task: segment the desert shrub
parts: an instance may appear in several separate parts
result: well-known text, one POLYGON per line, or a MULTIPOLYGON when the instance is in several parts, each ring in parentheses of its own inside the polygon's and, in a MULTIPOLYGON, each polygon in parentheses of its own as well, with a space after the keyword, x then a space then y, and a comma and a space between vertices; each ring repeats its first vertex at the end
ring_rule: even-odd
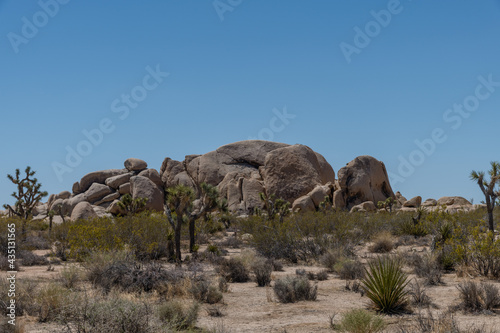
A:
POLYGON ((234 236, 226 238, 224 241, 223 241, 219 243, 219 246, 224 247, 234 248, 236 249, 240 248, 243 242, 241 239, 235 236, 234 236))
POLYGON ((68 290, 63 287, 55 283, 51 283, 41 288, 41 289, 36 296, 36 303, 38 307, 38 320, 41 322, 45 322, 57 320, 63 311, 65 306, 71 302, 70 297, 72 296, 68 290))
POLYGON ((171 327, 179 330, 193 328, 197 320, 199 311, 199 307, 198 303, 194 303, 188 307, 184 305, 178 301, 168 301, 168 302, 161 304, 158 311, 158 314, 161 321, 171 327))
POLYGON ((361 262, 357 260, 349 259, 345 259, 338 262, 334 267, 334 271, 338 274, 341 279, 349 280, 362 279, 365 275, 365 271, 364 267, 361 262))
POLYGON ((240 260, 233 258, 222 261, 217 269, 219 274, 225 278, 229 282, 246 282, 250 279, 248 270, 245 266, 240 260))
POLYGON ((9 333, 26 333, 25 325, 23 320, 21 318, 17 318, 16 321, 15 325, 10 324, 9 322, 10 318, 6 317, 8 318, 4 318, 0 319, 0 332, 9 333))
MULTIPOLYGON (((33 316, 36 315, 37 309, 35 298, 35 292, 37 288, 38 283, 32 280, 18 279, 16 282, 16 295, 15 299, 16 303, 16 316, 18 317, 29 314, 33 316)), ((6 307, 9 306, 11 297, 9 297, 10 282, 4 276, 0 280, 0 312, 2 315, 6 315, 9 313, 9 309, 6 307)))
POLYGON ((37 235, 31 235, 27 236, 25 240, 23 242, 22 247, 27 250, 43 250, 50 249, 50 241, 40 233, 37 235))
POLYGON ((468 260, 471 266, 476 270, 478 274, 488 277, 490 274, 497 279, 500 275, 500 239, 495 237, 491 231, 483 232, 477 226, 472 232, 468 243, 469 247, 467 252, 469 253, 468 260))
POLYGON ((403 333, 440 333, 444 332, 459 333, 483 333, 487 332, 485 328, 480 326, 470 325, 465 328, 460 327, 460 326, 454 317, 452 313, 448 312, 442 313, 435 317, 429 308, 427 311, 427 315, 421 312, 417 313, 415 321, 409 324, 399 323, 398 332, 403 333))
POLYGON ((14 267, 14 269, 11 269, 10 264, 11 266, 11 263, 7 257, 3 255, 0 255, 0 270, 3 271, 11 271, 13 270, 18 271, 19 269, 19 265, 17 261, 18 260, 13 261, 14 267))
POLYGON ((299 276, 305 276, 307 275, 307 271, 304 269, 296 269, 295 272, 296 275, 299 276))
POLYGON ((24 250, 20 250, 17 258, 21 259, 21 262, 23 266, 39 266, 48 265, 49 263, 48 259, 45 257, 37 255, 30 251, 24 250))
POLYGON ((420 278, 424 278, 425 284, 430 285, 437 285, 442 283, 441 279, 442 277, 442 272, 439 264, 435 256, 429 255, 420 256, 416 255, 412 264, 414 269, 414 273, 420 278))
POLYGON ((111 295, 111 297, 105 299, 101 298, 93 298, 91 299, 87 296, 81 298, 76 302, 69 304, 66 310, 61 316, 61 321, 66 322, 69 332, 84 333, 118 332, 127 333, 150 333, 157 332, 158 327, 153 326, 151 316, 151 307, 146 303, 124 298, 117 295, 111 295))
POLYGON ((84 221, 67 222, 54 228, 54 240, 59 241, 65 248, 69 249, 69 253, 70 257, 80 260, 84 260, 93 252, 117 251, 126 247, 130 249, 139 260, 150 259, 158 259, 162 257, 171 258, 173 249, 172 244, 173 235, 170 227, 165 217, 159 214, 152 214, 148 212, 144 212, 139 214, 119 217, 113 219, 105 217, 84 221))
POLYGON ((78 260, 83 260, 89 256, 92 252, 102 252, 119 250, 123 248, 123 243, 118 236, 113 220, 109 218, 98 218, 91 220, 79 220, 70 224, 67 237, 70 257, 74 258, 78 260))
POLYGON ((317 273, 316 274, 316 279, 319 281, 324 281, 328 279, 328 274, 327 270, 322 270, 317 273))
POLYGON ((273 288, 274 292, 279 301, 283 303, 292 303, 304 300, 308 301, 312 301, 316 300, 317 294, 317 286, 312 286, 309 281, 306 277, 298 276, 287 276, 276 280, 274 287, 273 288))
POLYGON ((373 253, 387 253, 391 251, 394 247, 394 243, 392 235, 388 232, 383 232, 381 233, 380 233, 374 237, 373 242, 369 247, 369 251, 373 253))
POLYGON ((175 282, 181 279, 183 276, 182 272, 164 270, 159 263, 149 263, 143 264, 136 262, 130 254, 131 253, 123 252, 116 252, 95 254, 83 264, 87 271, 87 278, 94 286, 99 287, 107 294, 111 289, 116 288, 129 292, 149 292, 157 289, 167 282, 175 282))
POLYGON ((193 296, 197 301, 210 304, 215 304, 221 302, 223 298, 222 292, 214 285, 210 281, 206 279, 202 278, 197 281, 193 281, 191 286, 190 291, 193 296))
POLYGON ((273 271, 283 271, 283 263, 279 260, 272 258, 267 260, 269 261, 269 262, 273 268, 273 271))
POLYGON ((411 217, 407 217, 397 222, 397 224, 393 226, 395 234, 402 236, 403 235, 408 235, 416 237, 423 237, 427 235, 431 232, 429 224, 426 220, 421 220, 417 222, 413 221, 411 217))
POLYGON ((409 288, 408 293, 409 297, 410 295, 411 304, 416 306, 419 307, 427 307, 431 305, 431 300, 429 296, 428 296, 424 287, 416 280, 414 282, 410 282, 408 285, 409 288))
POLYGON ((66 266, 62 268, 59 275, 59 279, 64 287, 72 290, 81 279, 81 269, 77 267, 74 265, 69 265, 71 266, 66 266))
POLYGON ((500 306, 500 297, 498 288, 492 284, 484 283, 479 284, 471 281, 466 281, 457 286, 459 293, 461 302, 458 306, 458 308, 466 312, 473 312, 490 311, 500 306))
POLYGON ((341 249, 337 249, 335 250, 329 250, 324 254, 320 257, 320 263, 331 272, 335 272, 335 266, 338 262, 343 261, 344 261, 346 257, 341 249))
POLYGON ((160 214, 152 214, 148 212, 144 212, 140 214, 131 216, 118 217, 115 222, 119 237, 123 243, 127 244, 134 253, 138 260, 150 259, 155 260, 163 257, 170 258, 174 257, 173 238, 173 232, 166 218, 160 214))
POLYGON ((254 262, 252 266, 252 270, 255 275, 256 282, 259 287, 263 287, 270 284, 271 280, 271 276, 273 269, 272 263, 263 258, 259 258, 254 261, 254 262))
POLYGON ((363 309, 355 309, 349 311, 343 315, 342 319, 339 324, 335 327, 338 331, 342 332, 357 333, 373 333, 380 332, 385 329, 386 325, 384 319, 379 316, 373 314, 363 309))
POLYGON ((408 276, 402 271, 400 262, 389 257, 379 257, 369 263, 369 267, 366 271, 366 277, 362 279, 363 288, 367 297, 371 300, 371 304, 372 308, 379 312, 386 313, 397 313, 405 311, 407 307, 407 296, 408 292, 405 289, 408 283, 408 276))

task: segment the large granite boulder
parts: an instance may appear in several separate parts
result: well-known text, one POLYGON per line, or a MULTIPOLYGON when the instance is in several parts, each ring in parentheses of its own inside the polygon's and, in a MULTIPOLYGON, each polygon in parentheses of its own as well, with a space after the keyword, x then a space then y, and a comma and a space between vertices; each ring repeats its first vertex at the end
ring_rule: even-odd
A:
POLYGON ((89 202, 83 201, 76 205, 72 211, 71 216, 71 220, 75 221, 81 219, 86 220, 98 217, 97 213, 94 210, 92 206, 89 202))
POLYGON ((332 168, 321 155, 318 154, 308 147, 303 145, 295 145, 276 149, 267 154, 262 172, 264 180, 264 186, 267 192, 275 194, 278 197, 292 202, 297 198, 302 196, 313 190, 316 186, 335 181, 335 175, 332 168))
POLYGON ((125 169, 108 169, 110 170, 105 170, 92 172, 84 176, 80 181, 78 186, 74 185, 73 188, 73 194, 77 194, 85 192, 90 188, 92 184, 96 183, 100 184, 104 184, 107 179, 111 177, 124 174, 130 172, 125 169), (76 189, 79 192, 75 192, 76 189))
POLYGON ((389 182, 388 174, 384 163, 370 156, 359 156, 338 171, 338 183, 340 188, 335 190, 334 197, 334 202, 337 206, 334 208, 345 208, 349 209, 364 202, 370 201, 376 205, 380 201, 384 201, 389 197, 396 198, 389 182))
POLYGON ((164 194, 162 190, 160 190, 156 184, 148 178, 141 176, 134 176, 130 178, 132 198, 134 199, 139 198, 147 198, 145 209, 154 211, 163 212, 164 210, 164 194))
POLYGON ((140 159, 134 158, 128 158, 124 163, 125 168, 129 171, 140 171, 146 169, 148 165, 147 164, 146 162, 140 159))

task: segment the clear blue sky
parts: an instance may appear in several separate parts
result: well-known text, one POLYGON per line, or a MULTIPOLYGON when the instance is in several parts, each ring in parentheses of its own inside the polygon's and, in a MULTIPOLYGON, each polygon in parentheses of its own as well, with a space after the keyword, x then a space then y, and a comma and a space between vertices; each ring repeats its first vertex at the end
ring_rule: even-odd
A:
POLYGON ((406 196, 439 197, 446 195, 461 195, 479 202, 482 198, 477 186, 467 178, 472 169, 487 170, 490 161, 499 160, 500 90, 500 55, 500 1, 430 0, 373 1, 223 0, 211 0, 91 1, 65 1, 56 8, 53 0, 31 1, 0 0, 0 88, 1 124, 0 203, 12 202, 9 196, 15 187, 4 176, 28 165, 35 169, 44 189, 52 193, 71 189, 72 184, 88 172, 111 168, 122 168, 126 157, 146 159, 150 167, 159 169, 165 156, 182 160, 186 154, 203 154, 227 143, 259 136, 290 144, 301 143, 324 155, 336 171, 357 156, 368 154, 382 160, 392 174, 404 177, 392 186, 406 196), (426 156, 414 141, 430 140, 434 130, 439 128, 434 146, 426 156), (67 147, 88 155, 66 162, 67 147), (464 104, 472 111, 446 111, 456 104, 464 104), (274 117, 285 109, 291 116, 284 123, 274 117), (411 173, 402 169, 401 158, 413 163, 411 173), (84 130, 94 133, 94 144, 86 141, 84 130), (100 126, 107 131, 101 139, 93 130, 100 126), (148 73, 158 70, 163 73, 156 80, 148 73), (485 86, 478 77, 494 82, 485 86), (60 168, 58 177, 54 164, 60 168))

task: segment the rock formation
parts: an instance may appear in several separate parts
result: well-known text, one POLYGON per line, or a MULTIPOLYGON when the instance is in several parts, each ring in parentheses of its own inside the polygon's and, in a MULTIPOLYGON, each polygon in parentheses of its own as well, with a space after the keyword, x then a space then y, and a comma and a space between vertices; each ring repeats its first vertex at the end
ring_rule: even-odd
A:
POLYGON ((345 208, 350 209, 355 206, 365 202, 370 201, 376 206, 379 201, 383 201, 390 197, 396 198, 390 185, 388 175, 384 163, 370 156, 361 156, 356 158, 338 171, 338 184, 335 190, 333 200, 335 208, 345 208))
POLYGON ((262 208, 262 203, 259 197, 261 192, 284 199, 292 203, 297 199, 309 193, 319 186, 334 182, 335 175, 333 170, 324 157, 306 146, 298 144, 294 145, 256 140, 248 140, 225 145, 211 152, 201 155, 188 155, 183 162, 175 161, 169 158, 165 158, 160 171, 161 179, 165 187, 183 184, 198 190, 203 182, 217 186, 221 195, 227 199, 229 210, 237 214, 246 214, 258 208, 262 208))

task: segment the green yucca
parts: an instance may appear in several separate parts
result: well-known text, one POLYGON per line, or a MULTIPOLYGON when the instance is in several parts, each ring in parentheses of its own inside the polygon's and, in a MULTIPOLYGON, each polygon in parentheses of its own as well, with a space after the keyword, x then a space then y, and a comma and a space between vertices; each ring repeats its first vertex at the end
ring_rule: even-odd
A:
POLYGON ((397 261, 388 257, 380 257, 369 263, 369 269, 366 269, 366 276, 362 281, 365 292, 367 296, 372 302, 372 306, 376 311, 384 313, 396 313, 404 311, 407 305, 407 296, 408 292, 405 289, 408 283, 408 276, 401 270, 401 264, 397 261))

